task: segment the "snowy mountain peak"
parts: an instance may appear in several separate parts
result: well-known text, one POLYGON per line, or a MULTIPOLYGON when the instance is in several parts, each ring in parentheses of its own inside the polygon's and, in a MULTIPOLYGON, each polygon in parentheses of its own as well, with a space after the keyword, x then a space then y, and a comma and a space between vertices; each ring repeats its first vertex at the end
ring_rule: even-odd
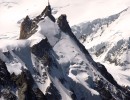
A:
POLYGON ((129 39, 130 35, 129 34, 130 30, 128 26, 130 25, 130 21, 129 17, 130 17, 129 11, 130 13, 130 9, 129 7, 118 13, 108 17, 101 19, 97 19, 93 21, 84 23, 84 22, 78 25, 72 27, 72 29, 75 34, 80 41, 81 41, 92 56, 94 60, 100 62, 105 65, 105 66, 110 73, 114 76, 115 80, 117 80, 118 84, 128 86, 126 85, 130 86, 130 78, 129 80, 130 73, 129 75, 130 68, 129 55, 128 57, 129 51, 129 43, 130 45, 129 39), (115 71, 116 69, 116 73, 115 71), (79 33, 81 34, 78 34, 79 33), (123 80, 125 81, 122 81, 123 80))
POLYGON ((48 4, 39 16, 37 16, 35 20, 41 20, 38 18, 43 18, 47 16, 54 22, 55 22, 55 19, 52 14, 52 9, 50 3, 48 1, 48 4))
POLYGON ((48 5, 39 16, 31 20, 28 16, 25 18, 21 25, 20 39, 25 39, 23 40, 12 40, 12 42, 8 44, 8 41, 3 47, 3 51, 0 52, 0 59, 1 57, 0 65, 3 67, 0 67, 0 79, 3 80, 3 84, 0 85, 0 99, 26 100, 67 100, 108 100, 112 99, 117 100, 130 100, 130 92, 128 88, 121 87, 114 79, 111 74, 109 74, 105 67, 99 63, 95 62, 92 58, 89 53, 72 32, 70 27, 67 21, 67 15, 61 15, 55 23, 55 19, 52 15, 50 5, 48 5), (6 84, 7 81, 10 84, 6 84))

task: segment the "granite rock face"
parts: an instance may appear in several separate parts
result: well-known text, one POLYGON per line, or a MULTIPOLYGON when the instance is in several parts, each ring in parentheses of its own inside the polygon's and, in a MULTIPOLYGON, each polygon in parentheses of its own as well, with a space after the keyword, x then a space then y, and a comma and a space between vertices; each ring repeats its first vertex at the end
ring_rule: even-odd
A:
MULTIPOLYGON (((24 46, 20 47, 19 46, 13 50, 11 49, 7 52, 2 52, 8 59, 7 61, 1 60, 0 61, 0 98, 4 98, 6 100, 130 100, 130 93, 129 88, 125 88, 117 84, 116 80, 108 72, 105 67, 99 63, 95 62, 92 58, 89 53, 72 32, 67 20, 67 15, 61 15, 55 23, 55 19, 52 15, 51 11, 51 7, 49 4, 42 13, 38 16, 32 20, 27 16, 21 24, 21 28, 20 39, 24 39, 25 41, 29 41, 28 38, 37 33, 38 24, 39 22, 48 24, 45 28, 49 34, 53 30, 58 34, 50 34, 53 36, 48 35, 37 42, 34 41, 35 39, 32 40, 33 45, 29 45, 29 47, 24 46), (21 73, 17 74, 10 72, 8 68, 10 63, 12 63, 13 67, 17 67, 18 65, 22 64, 20 69, 21 73), (53 47, 50 42, 49 44, 49 40, 58 39, 53 47), (60 38, 55 36, 60 34, 60 38), (49 26, 48 23, 53 25, 49 26), (50 29, 46 29, 49 27, 51 27, 50 29), (12 58, 14 60, 11 62, 12 58)), ((42 29, 38 32, 44 32, 41 35, 46 33, 42 29)))
POLYGON ((30 32, 32 28, 32 20, 28 17, 30 16, 26 16, 26 17, 21 24, 20 31, 20 35, 19 39, 23 39, 27 38, 28 34, 30 34, 30 32))

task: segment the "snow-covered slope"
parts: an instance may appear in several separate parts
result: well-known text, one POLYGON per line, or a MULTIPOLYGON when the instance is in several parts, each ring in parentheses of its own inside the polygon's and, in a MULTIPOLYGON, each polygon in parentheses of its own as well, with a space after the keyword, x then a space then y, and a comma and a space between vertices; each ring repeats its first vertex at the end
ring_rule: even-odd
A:
MULTIPOLYGON (((130 5, 130 1, 128 0, 117 0, 115 1, 111 0, 107 1, 101 0, 79 0, 49 0, 52 5, 53 10, 53 14, 56 18, 60 15, 64 13, 67 14, 68 18, 68 20, 71 26, 82 22, 87 21, 93 20, 97 18, 102 18, 113 14, 121 11, 124 9, 128 8, 130 5)), ((47 4, 48 0, 0 0, 0 30, 1 28, 0 34, 0 38, 12 39, 13 38, 18 38, 19 34, 19 30, 20 23, 25 16, 28 15, 33 18, 34 17, 41 13, 43 9, 47 4)))
MULTIPOLYGON (((47 4, 47 0, 27 0, 29 1, 21 0, 1 0, 0 3, 0 30, 1 28, 0 37, 0 41, 1 43, 0 48, 0 99, 27 100, 40 100, 38 99, 47 100, 97 100, 106 99, 129 100, 130 91, 128 87, 119 86, 123 84, 129 86, 129 63, 124 58, 128 59, 125 55, 129 53, 127 47, 129 40, 127 37, 129 31, 124 24, 128 22, 129 11, 130 11, 128 7, 130 3, 129 0, 120 0, 116 1, 108 0, 110 1, 96 0, 87 1, 85 0, 50 0, 50 2, 53 6, 52 14, 57 18, 58 18, 56 22, 52 15, 50 17, 50 11, 49 7, 46 8, 44 13, 43 9, 47 4), (88 52, 82 44, 80 43, 71 30, 70 26, 69 26, 65 15, 59 16, 62 13, 66 13, 69 19, 70 25, 74 25, 78 23, 83 22, 87 20, 92 20, 96 18, 103 18, 117 12, 121 12, 117 14, 104 19, 99 19, 81 24, 73 27, 74 32, 79 37, 81 36, 77 33, 86 34, 86 30, 90 29, 89 30, 87 35, 84 39, 84 44, 89 50, 91 54, 93 53, 99 56, 98 57, 99 61, 110 61, 115 64, 120 65, 113 68, 117 70, 117 73, 113 73, 113 70, 110 69, 110 65, 105 63, 106 67, 98 63, 93 60, 88 52), (33 30, 28 33, 24 32, 20 34, 27 36, 21 40, 18 39, 19 35, 19 27, 21 23, 26 15, 28 15, 32 18, 33 30), (118 63, 120 59, 116 59, 118 61, 115 61, 114 54, 121 54, 116 57, 121 58, 122 63, 118 63), (120 83, 121 78, 123 78, 124 82, 120 83), (108 73, 106 69, 107 68, 112 75, 108 73), (106 45, 110 48, 106 50, 106 45), (128 66, 124 66, 124 61, 128 66), (115 79, 117 80, 120 85, 118 85, 115 79), (120 36, 120 32, 121 30, 122 36, 120 36), (121 38, 123 36, 124 40, 121 38), (105 49, 107 52, 104 52, 105 49), (123 67, 121 66, 123 63, 123 67), (117 78, 118 74, 119 78, 117 78), (125 34, 124 36, 123 31, 125 34)), ((92 57, 96 59, 95 55, 92 57)))
POLYGON ((83 23, 77 26, 73 26, 73 30, 78 39, 79 37, 81 41, 93 56, 95 60, 104 64, 108 70, 114 77, 120 85, 126 85, 130 86, 130 81, 129 76, 130 78, 129 70, 130 72, 129 57, 129 43, 130 33, 129 35, 130 30, 129 28, 130 22, 129 18, 130 16, 129 11, 130 13, 130 9, 128 8, 117 14, 111 16, 107 18, 101 19, 97 19, 91 22, 89 22, 83 23), (78 34, 79 33, 81 34, 78 34))
POLYGON ((45 7, 45 3, 43 3, 42 4, 43 0, 37 0, 39 1, 35 0, 0 0, 0 24, 1 22, 0 29, 1 29, 0 34, 0 38, 4 38, 8 39, 7 38, 11 39, 14 38, 18 38, 19 34, 19 28, 21 20, 27 15, 32 15, 32 16, 36 15, 41 12, 41 10, 45 7))
MULTIPOLYGON (((88 52, 82 44, 78 40, 72 32, 70 27, 67 21, 67 15, 61 15, 56 22, 50 18, 52 18, 50 10, 50 6, 47 6, 42 16, 40 15, 41 18, 37 17, 35 18, 39 18, 38 25, 36 21, 32 20, 32 22, 37 24, 38 27, 33 34, 31 33, 23 33, 28 35, 24 40, 12 40, 8 43, 9 40, 0 40, 5 45, 1 45, 0 64, 0 90, 1 98, 7 99, 20 100, 40 100, 38 99, 47 100, 76 100, 87 100, 116 99, 120 100, 125 99, 129 99, 129 89, 120 86, 114 79, 107 71, 105 67, 99 63, 97 63, 93 60, 88 52)), ((25 25, 24 23, 20 25, 25 25)))

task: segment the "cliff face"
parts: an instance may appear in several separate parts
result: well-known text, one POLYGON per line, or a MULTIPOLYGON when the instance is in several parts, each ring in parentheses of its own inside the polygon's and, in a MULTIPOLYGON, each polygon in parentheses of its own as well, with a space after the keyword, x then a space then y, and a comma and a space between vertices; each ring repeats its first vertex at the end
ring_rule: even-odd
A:
POLYGON ((30 37, 31 35, 35 33, 38 26, 37 27, 37 23, 40 23, 38 22, 44 19, 44 18, 48 16, 54 23, 55 21, 55 19, 52 14, 51 7, 49 4, 48 6, 46 6, 42 13, 34 18, 35 19, 30 19, 28 15, 26 16, 21 24, 20 31, 20 35, 19 39, 26 39, 30 37))
MULTIPOLYGON (((1 59, 0 61, 0 95, 1 99, 3 98, 5 100, 47 100, 45 96, 38 87, 35 86, 35 82, 29 70, 24 69, 20 69, 23 71, 18 75, 17 75, 14 73, 10 74, 5 63, 1 59)), ((7 54, 11 56, 11 54, 9 53, 7 54)), ((5 54, 6 56, 6 53, 5 54)), ((17 72, 17 69, 16 70, 17 72)))
POLYGON ((19 39, 25 39, 28 35, 28 33, 29 35, 32 28, 32 21, 27 15, 26 17, 21 24, 20 31, 20 35, 19 39))
POLYGON ((114 79, 107 71, 104 66, 99 63, 95 62, 90 55, 83 45, 80 43, 72 32, 70 27, 67 21, 66 15, 61 15, 56 22, 51 18, 51 11, 50 6, 47 6, 43 12, 37 17, 32 20, 30 20, 27 16, 21 25, 23 27, 19 38, 24 40, 17 40, 9 44, 7 43, 4 49, 0 53, 0 81, 1 79, 0 88, 0 97, 6 100, 62 100, 102 100, 100 99, 107 100, 130 100, 130 95, 129 90, 118 85, 114 79), (35 28, 31 26, 34 21, 35 23, 35 28), (45 18, 42 18, 45 13, 45 18), (33 29, 33 33, 29 34, 31 33, 33 29))
POLYGON ((93 57, 94 60, 104 64, 107 69, 113 76, 118 83, 118 84, 128 86, 130 86, 130 81, 129 79, 130 75, 129 70, 130 72, 130 65, 129 67, 130 62, 129 57, 130 50, 129 49, 130 41, 129 28, 126 26, 129 26, 130 21, 129 16, 130 9, 128 8, 121 11, 116 12, 116 14, 112 14, 111 16, 107 16, 104 18, 99 18, 92 21, 85 22, 81 23, 78 25, 73 26, 72 29, 76 36, 78 38, 93 57))

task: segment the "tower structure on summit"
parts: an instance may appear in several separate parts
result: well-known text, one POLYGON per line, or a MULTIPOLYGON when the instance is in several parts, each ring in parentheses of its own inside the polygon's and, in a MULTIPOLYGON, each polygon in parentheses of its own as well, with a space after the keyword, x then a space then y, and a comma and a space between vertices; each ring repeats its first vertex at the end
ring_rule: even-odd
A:
POLYGON ((48 1, 48 7, 50 4, 49 0, 48 1))

